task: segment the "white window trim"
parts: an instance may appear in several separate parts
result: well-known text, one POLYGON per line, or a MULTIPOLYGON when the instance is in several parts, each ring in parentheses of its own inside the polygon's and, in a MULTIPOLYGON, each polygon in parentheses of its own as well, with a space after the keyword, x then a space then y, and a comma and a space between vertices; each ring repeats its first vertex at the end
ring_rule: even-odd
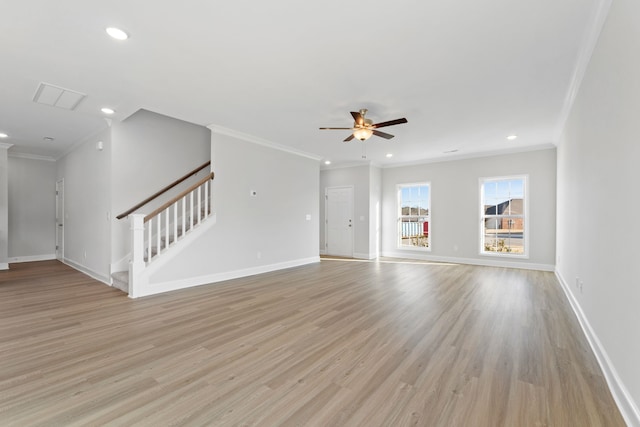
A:
POLYGON ((479 197, 478 201, 479 213, 479 228, 478 241, 479 255, 483 256, 503 258, 530 259, 529 240, 530 219, 529 210, 529 174, 523 174, 521 175, 515 175, 491 177, 483 177, 479 178, 479 197), (524 214, 523 214, 525 226, 523 231, 524 247, 524 254, 519 254, 496 252, 489 252, 484 250, 484 210, 483 206, 484 194, 484 183, 494 181, 511 180, 514 179, 523 179, 524 205, 524 214))
POLYGON ((404 183, 396 185, 396 203, 397 207, 396 222, 396 235, 397 249, 401 250, 423 252, 431 252, 432 248, 432 227, 433 225, 431 211, 431 201, 433 196, 433 192, 431 182, 415 182, 413 183, 404 183), (402 216, 401 209, 401 189, 405 187, 410 187, 413 186, 429 186, 429 191, 428 216, 429 230, 427 239, 428 247, 407 246, 402 244, 402 240, 400 228, 400 224, 402 216))

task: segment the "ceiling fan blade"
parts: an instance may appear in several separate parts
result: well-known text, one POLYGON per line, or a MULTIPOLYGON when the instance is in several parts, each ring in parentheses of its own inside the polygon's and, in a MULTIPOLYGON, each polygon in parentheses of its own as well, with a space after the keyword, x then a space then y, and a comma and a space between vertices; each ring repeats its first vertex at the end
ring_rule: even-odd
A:
POLYGON ((330 127, 321 127, 320 130, 351 130, 354 128, 347 127, 349 128, 342 127, 338 128, 330 127))
POLYGON ((402 119, 398 119, 379 123, 375 124, 372 125, 373 128, 378 128, 395 125, 400 124, 407 123, 407 119, 405 118, 400 118, 402 119))
POLYGON ((354 139, 354 135, 352 134, 350 135, 345 139, 344 140, 343 142, 348 142, 354 139))
POLYGON ((394 137, 394 135, 393 135, 375 130, 373 130, 373 135, 387 139, 395 138, 394 137))
POLYGON ((361 126, 364 125, 364 119, 360 113, 358 112, 351 112, 351 114, 353 117, 356 124, 361 126))

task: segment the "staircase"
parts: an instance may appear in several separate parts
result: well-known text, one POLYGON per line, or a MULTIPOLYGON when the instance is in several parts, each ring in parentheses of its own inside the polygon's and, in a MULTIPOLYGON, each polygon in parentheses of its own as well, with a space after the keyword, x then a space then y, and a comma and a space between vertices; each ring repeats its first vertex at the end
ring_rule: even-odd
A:
MULTIPOLYGON (((140 204, 117 217, 119 219, 128 217, 131 223, 131 250, 128 270, 112 272, 112 285, 117 288, 127 293, 134 298, 141 294, 140 287, 148 283, 148 274, 145 275, 145 270, 162 259, 168 254, 180 250, 184 245, 183 240, 212 218, 210 181, 214 178, 213 171, 149 214, 131 213, 141 208, 140 204)), ((145 204, 159 196, 198 171, 209 165, 210 161, 198 169, 191 172, 145 201, 141 202, 145 204)))

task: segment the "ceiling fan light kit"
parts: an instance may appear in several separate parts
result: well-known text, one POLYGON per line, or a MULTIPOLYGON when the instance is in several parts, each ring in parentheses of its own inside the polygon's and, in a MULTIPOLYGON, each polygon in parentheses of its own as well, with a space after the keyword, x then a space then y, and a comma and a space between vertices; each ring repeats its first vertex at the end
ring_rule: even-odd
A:
POLYGON ((407 123, 407 119, 403 118, 374 124, 370 119, 364 118, 368 110, 361 108, 359 112, 351 112, 351 114, 354 119, 354 124, 352 128, 330 128, 328 127, 320 128, 320 130, 351 130, 352 134, 347 137, 343 142, 348 142, 355 138, 361 141, 364 141, 368 139, 373 135, 387 139, 391 139, 395 136, 378 130, 378 128, 407 123))
POLYGON ((364 141, 370 138, 373 134, 373 130, 365 128, 358 128, 353 131, 353 136, 357 139, 364 141))

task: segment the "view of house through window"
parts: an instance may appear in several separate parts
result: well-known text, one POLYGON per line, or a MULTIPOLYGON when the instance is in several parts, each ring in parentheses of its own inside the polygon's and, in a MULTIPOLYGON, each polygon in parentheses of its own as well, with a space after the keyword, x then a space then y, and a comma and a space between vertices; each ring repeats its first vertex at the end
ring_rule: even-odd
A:
POLYGON ((525 216, 526 196, 526 177, 493 178, 481 179, 481 210, 482 214, 481 247, 481 252, 486 254, 507 255, 526 255, 526 248, 525 241, 526 235, 525 228, 526 220, 525 216))
POLYGON ((408 247, 425 249, 430 248, 430 185, 427 183, 398 185, 398 198, 399 214, 398 225, 399 247, 408 247))

